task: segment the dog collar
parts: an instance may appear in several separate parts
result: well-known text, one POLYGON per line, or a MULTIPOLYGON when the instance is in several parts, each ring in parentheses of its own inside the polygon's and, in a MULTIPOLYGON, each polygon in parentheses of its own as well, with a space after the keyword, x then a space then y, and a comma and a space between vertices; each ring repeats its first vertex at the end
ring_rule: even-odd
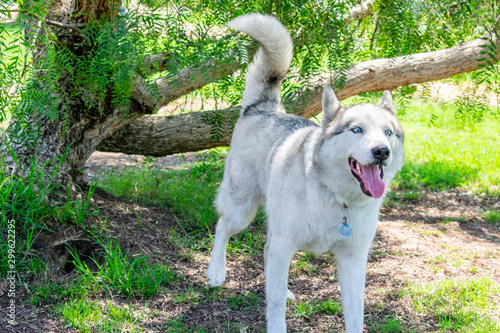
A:
POLYGON ((351 210, 348 206, 344 204, 339 209, 339 214, 343 220, 342 224, 340 224, 338 229, 340 234, 343 238, 348 238, 351 236, 353 229, 348 225, 347 220, 351 215, 351 210))

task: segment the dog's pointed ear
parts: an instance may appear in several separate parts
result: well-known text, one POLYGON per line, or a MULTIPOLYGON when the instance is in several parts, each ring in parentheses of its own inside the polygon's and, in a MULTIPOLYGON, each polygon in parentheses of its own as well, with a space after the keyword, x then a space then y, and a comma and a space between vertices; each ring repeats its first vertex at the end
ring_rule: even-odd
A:
POLYGON ((333 89, 329 86, 325 86, 323 93, 322 102, 323 112, 324 116, 322 124, 324 130, 331 122, 342 107, 333 89))
POLYGON ((392 96, 389 90, 385 90, 383 93, 383 96, 381 100, 378 105, 380 107, 389 111, 393 114, 395 114, 396 113, 395 108, 393 104, 392 96))

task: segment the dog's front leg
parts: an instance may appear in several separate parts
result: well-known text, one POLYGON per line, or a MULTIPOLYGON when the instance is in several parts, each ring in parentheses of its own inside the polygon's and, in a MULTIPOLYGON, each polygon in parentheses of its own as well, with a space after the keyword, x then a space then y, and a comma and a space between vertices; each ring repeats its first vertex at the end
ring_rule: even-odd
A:
POLYGON ((287 289, 288 272, 290 261, 294 253, 293 249, 288 248, 282 243, 276 240, 272 242, 270 238, 265 247, 265 259, 266 291, 267 311, 266 315, 267 319, 267 333, 286 333, 286 311, 287 289))
POLYGON ((364 311, 364 294, 366 271, 367 251, 362 251, 363 253, 347 251, 341 251, 341 253, 337 253, 338 272, 345 323, 347 333, 359 333, 363 332, 364 311))

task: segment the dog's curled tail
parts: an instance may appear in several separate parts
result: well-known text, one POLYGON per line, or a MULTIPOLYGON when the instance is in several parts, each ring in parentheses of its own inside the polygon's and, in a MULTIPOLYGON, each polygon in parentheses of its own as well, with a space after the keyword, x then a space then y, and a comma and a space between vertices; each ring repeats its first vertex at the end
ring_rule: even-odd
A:
POLYGON ((254 57, 253 62, 249 65, 246 77, 246 87, 243 93, 242 110, 251 105, 259 101, 270 100, 280 103, 280 86, 290 66, 293 54, 293 44, 289 34, 285 26, 272 16, 259 14, 249 14, 240 16, 227 23, 230 28, 243 32, 252 37, 260 43, 259 49, 254 57))

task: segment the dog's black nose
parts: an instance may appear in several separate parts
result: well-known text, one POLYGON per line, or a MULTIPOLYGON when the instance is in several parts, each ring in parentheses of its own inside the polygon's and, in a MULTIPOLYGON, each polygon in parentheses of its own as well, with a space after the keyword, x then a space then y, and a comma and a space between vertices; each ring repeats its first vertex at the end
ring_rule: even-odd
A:
POLYGON ((390 157, 390 149, 386 146, 381 146, 372 149, 372 154, 374 158, 380 161, 383 161, 390 157))

